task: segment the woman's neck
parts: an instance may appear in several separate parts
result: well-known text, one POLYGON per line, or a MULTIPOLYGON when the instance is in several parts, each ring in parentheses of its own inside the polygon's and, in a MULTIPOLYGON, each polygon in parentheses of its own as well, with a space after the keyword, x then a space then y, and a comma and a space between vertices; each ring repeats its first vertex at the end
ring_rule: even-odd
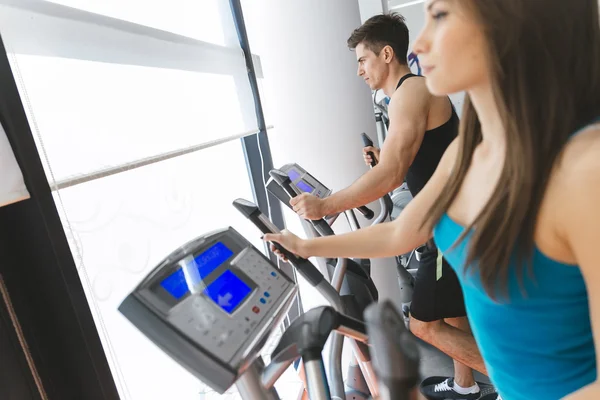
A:
POLYGON ((494 94, 490 84, 480 86, 468 91, 470 100, 474 107, 481 125, 483 142, 482 143, 485 147, 492 151, 504 151, 506 144, 506 138, 505 129, 498 107, 494 98, 494 94))

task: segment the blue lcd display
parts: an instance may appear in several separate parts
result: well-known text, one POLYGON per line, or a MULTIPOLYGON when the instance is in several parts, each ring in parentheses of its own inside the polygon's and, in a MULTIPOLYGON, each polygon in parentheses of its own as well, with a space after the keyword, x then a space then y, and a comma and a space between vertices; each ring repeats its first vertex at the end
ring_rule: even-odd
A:
POLYGON ((201 279, 205 278, 217 268, 224 263, 227 259, 233 255, 233 252, 221 242, 218 242, 202 253, 196 256, 194 260, 197 266, 201 279))
POLYGON ((312 193, 313 189, 312 187, 303 181, 302 180, 298 182, 297 181, 296 185, 300 190, 306 193, 312 193))
POLYGON ((227 313, 231 314, 242 301, 251 293, 252 289, 230 270, 227 270, 214 281, 203 291, 210 298, 227 313))
MULTIPOLYGON (((193 260, 198 270, 201 279, 204 279, 233 255, 233 252, 221 242, 217 242, 202 253, 197 255, 193 260)), ((162 281, 160 285, 170 294, 175 298, 179 299, 189 292, 189 288, 182 268, 178 268, 177 270, 162 281)))
POLYGON ((184 274, 183 270, 180 268, 163 280, 160 285, 170 294, 176 299, 179 299, 187 293, 189 292, 189 290, 184 274))
POLYGON ((290 169, 288 173, 288 175, 290 179, 292 182, 296 180, 301 177, 300 176, 299 173, 294 169, 290 169))

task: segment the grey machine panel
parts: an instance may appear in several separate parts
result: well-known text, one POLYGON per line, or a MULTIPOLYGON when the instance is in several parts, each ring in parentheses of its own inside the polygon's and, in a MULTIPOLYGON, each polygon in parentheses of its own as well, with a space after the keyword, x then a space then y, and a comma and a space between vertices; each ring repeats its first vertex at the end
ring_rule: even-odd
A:
POLYGON ((175 250, 156 267, 148 275, 120 305, 119 311, 145 335, 170 356, 194 375, 220 393, 225 392, 259 353, 271 333, 286 314, 297 290, 292 280, 271 264, 269 260, 231 227, 201 236, 175 250))
MULTIPOLYGON (((308 193, 320 198, 326 198, 333 192, 296 163, 283 165, 279 170, 289 176, 292 183, 292 186, 298 194, 304 193, 308 193)), ((268 190, 285 204, 291 208, 288 202, 283 200, 290 197, 286 193, 271 177, 268 181, 266 186, 268 190)), ((328 216, 324 218, 328 223, 332 224, 339 214, 328 216)))
MULTIPOLYGON (((296 189, 298 193, 307 193, 312 194, 320 198, 324 198, 330 195, 333 192, 297 164, 293 163, 294 164, 287 164, 278 169, 287 174, 292 182, 292 186, 296 189)), ((267 189, 274 193, 281 193, 281 196, 276 196, 283 199, 288 197, 286 193, 279 186, 271 177, 267 183, 267 189)))

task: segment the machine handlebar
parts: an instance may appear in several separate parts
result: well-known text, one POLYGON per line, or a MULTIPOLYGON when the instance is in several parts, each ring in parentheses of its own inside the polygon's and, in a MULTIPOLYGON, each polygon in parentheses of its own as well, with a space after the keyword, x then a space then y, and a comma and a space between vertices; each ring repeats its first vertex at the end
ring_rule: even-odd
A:
MULTIPOLYGON (((238 199, 233 202, 233 206, 251 221, 263 234, 272 233, 279 233, 280 231, 258 208, 254 203, 243 199, 238 199)), ((287 259, 300 273, 304 277, 308 280, 311 285, 316 287, 324 281, 324 277, 314 265, 308 260, 298 256, 290 252, 278 243, 271 242, 277 250, 279 250, 287 259)))
MULTIPOLYGON (((366 133, 362 132, 361 135, 363 142, 364 147, 373 147, 374 143, 373 142, 366 133)), ((371 162, 371 167, 375 167, 377 164, 377 162, 373 153, 374 152, 369 151, 367 154, 371 157, 372 161, 371 162)))

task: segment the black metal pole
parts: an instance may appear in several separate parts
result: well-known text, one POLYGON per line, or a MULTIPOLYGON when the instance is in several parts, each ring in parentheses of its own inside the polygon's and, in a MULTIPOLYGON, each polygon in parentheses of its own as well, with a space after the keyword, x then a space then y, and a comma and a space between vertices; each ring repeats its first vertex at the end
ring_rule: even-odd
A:
MULTIPOLYGON (((284 229, 285 225, 281 205, 278 199, 267 191, 265 185, 265 177, 269 177, 269 171, 274 168, 267 133, 267 128, 258 86, 258 82, 253 61, 241 4, 239 0, 229 0, 240 45, 243 51, 248 73, 248 77, 252 92, 255 106, 255 110, 259 131, 257 135, 243 137, 242 142, 245 156, 257 205, 263 214, 268 215, 272 222, 280 229, 284 229)), ((299 295, 290 310, 289 316, 291 321, 296 318, 302 308, 299 295)), ((282 264, 281 268, 290 276, 294 276, 292 268, 289 264, 282 264)), ((276 256, 271 253, 271 260, 276 262, 276 256)))
POLYGON ((44 389, 50 399, 120 399, 76 268, 76 267, 35 143, 12 72, 4 45, 0 37, 0 120, 21 170, 31 198, 0 208, 0 270, 29 350, 44 389))
POLYGON ((269 177, 268 173, 273 167, 273 163, 268 140, 266 123, 258 87, 258 82, 252 57, 240 0, 230 0, 231 7, 240 45, 243 51, 248 72, 248 77, 253 96, 259 132, 257 135, 246 137, 243 139, 247 159, 256 193, 259 208, 265 214, 269 216, 266 196, 269 196, 270 208, 272 222, 280 229, 284 229, 284 222, 280 204, 278 200, 270 194, 265 188, 265 182, 263 177, 269 177), (262 152, 262 164, 264 164, 264 174, 263 174, 260 156, 262 152), (260 145, 260 154, 258 151, 260 145))

